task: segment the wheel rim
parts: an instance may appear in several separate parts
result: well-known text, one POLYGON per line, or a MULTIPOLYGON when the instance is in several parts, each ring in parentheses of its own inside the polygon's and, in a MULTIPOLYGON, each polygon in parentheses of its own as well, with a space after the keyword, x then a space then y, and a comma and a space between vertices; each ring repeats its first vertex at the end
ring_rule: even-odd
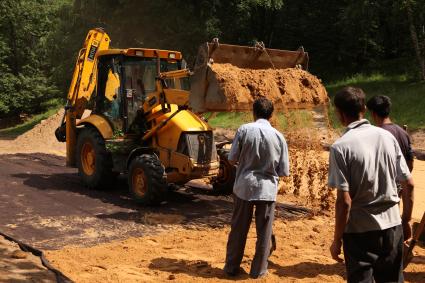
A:
POLYGON ((147 190, 147 183, 146 176, 142 168, 137 168, 133 170, 132 178, 132 182, 133 190, 136 195, 140 197, 142 197, 146 194, 147 190))
POLYGON ((86 175, 93 175, 95 171, 95 165, 96 157, 93 145, 89 142, 87 142, 83 144, 81 152, 81 161, 83 170, 86 175))

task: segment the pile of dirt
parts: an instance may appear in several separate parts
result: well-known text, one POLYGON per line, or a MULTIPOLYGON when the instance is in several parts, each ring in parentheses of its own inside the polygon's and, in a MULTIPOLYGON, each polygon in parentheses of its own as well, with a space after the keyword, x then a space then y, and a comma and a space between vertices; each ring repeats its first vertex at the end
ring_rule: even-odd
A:
MULTIPOLYGON (((328 152, 323 150, 323 146, 324 136, 320 129, 299 127, 299 121, 288 115, 288 122, 291 126, 288 130, 282 131, 288 144, 290 164, 290 177, 281 178, 279 185, 279 194, 291 199, 291 201, 300 205, 309 207, 316 213, 328 214, 333 210, 335 199, 335 192, 328 188, 327 180, 328 170, 328 152)), ((214 130, 215 141, 233 140, 235 133, 233 130, 219 128, 214 130)), ((335 132, 329 131, 330 135, 326 137, 326 143, 332 143, 337 138, 335 132)), ((278 129, 277 122, 272 120, 271 123, 278 129)), ((227 148, 231 148, 228 144, 227 148)))
POLYGON ((292 201, 300 205, 312 208, 315 214, 329 214, 334 207, 335 199, 334 191, 328 187, 327 183, 328 167, 328 154, 322 151, 320 152, 316 150, 301 150, 293 148, 289 148, 290 166, 290 176, 282 178, 279 184, 279 194, 287 196, 293 196, 292 201))
MULTIPOLYGON (((333 190, 329 189, 327 184, 328 170, 328 152, 323 150, 323 136, 320 129, 308 128, 297 128, 295 127, 284 132, 285 137, 288 143, 290 163, 290 176, 281 179, 279 190, 280 194, 290 194, 298 198, 298 203, 309 206, 317 213, 329 213, 334 207, 335 196, 333 190)), ((333 139, 333 137, 328 137, 328 139, 333 139)))
POLYGON ((310 108, 318 105, 327 104, 329 99, 325 88, 317 77, 304 70, 295 68, 279 69, 258 69, 260 70, 238 68, 230 64, 213 64, 208 75, 208 89, 205 98, 205 103, 209 110, 251 110, 254 99, 260 96, 265 97, 273 101, 276 108, 310 108))
POLYGON ((62 109, 57 113, 42 121, 32 129, 20 136, 16 140, 17 144, 22 145, 29 150, 36 152, 42 152, 48 149, 49 153, 53 153, 59 155, 65 155, 66 146, 65 143, 58 142, 55 136, 55 131, 60 124, 65 111, 62 109))
POLYGON ((0 144, 0 152, 5 153, 15 153, 19 152, 21 153, 38 152, 49 153, 64 156, 65 154, 66 147, 65 143, 58 142, 56 138, 54 133, 56 129, 60 124, 63 116, 64 110, 62 109, 55 114, 44 120, 43 120, 32 129, 17 137, 12 143, 4 141, 0 144))

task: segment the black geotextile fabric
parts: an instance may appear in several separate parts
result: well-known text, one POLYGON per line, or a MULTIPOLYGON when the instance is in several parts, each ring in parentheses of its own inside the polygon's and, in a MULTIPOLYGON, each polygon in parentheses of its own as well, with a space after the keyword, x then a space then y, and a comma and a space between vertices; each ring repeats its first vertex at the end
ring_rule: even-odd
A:
POLYGON ((4 237, 6 239, 10 241, 12 241, 18 244, 21 250, 25 252, 30 252, 34 255, 40 258, 43 265, 44 266, 55 274, 57 282, 60 283, 72 283, 73 281, 67 277, 60 271, 53 267, 50 263, 45 257, 42 251, 35 248, 18 240, 17 240, 10 236, 5 234, 4 233, 0 231, 0 235, 4 237))

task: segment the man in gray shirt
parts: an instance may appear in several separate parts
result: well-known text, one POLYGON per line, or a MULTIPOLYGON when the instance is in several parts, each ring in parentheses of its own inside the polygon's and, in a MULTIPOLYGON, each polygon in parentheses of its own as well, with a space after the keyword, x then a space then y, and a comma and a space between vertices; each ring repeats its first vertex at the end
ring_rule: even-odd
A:
POLYGON ((254 101, 253 108, 253 114, 255 122, 243 125, 237 130, 228 158, 230 162, 238 164, 233 192, 234 196, 234 207, 230 232, 227 245, 226 262, 224 269, 227 274, 231 276, 237 275, 240 270, 240 264, 243 257, 245 245, 255 207, 255 218, 257 235, 256 250, 251 267, 250 276, 254 278, 264 277, 267 273, 268 259, 272 233, 272 226, 274 218, 274 211, 279 179, 280 176, 289 176, 289 165, 287 144, 282 134, 272 127, 269 122, 273 112, 273 103, 265 98, 259 98, 254 101))
MULTIPOLYGON (((329 170, 329 186, 337 189, 337 197, 335 211, 335 227, 334 240, 330 248, 331 256, 340 262, 341 245, 343 245, 348 282, 383 282, 403 282, 402 261, 403 234, 398 203, 399 199, 396 180, 404 187, 404 191, 412 194, 414 185, 408 168, 397 141, 388 131, 371 125, 364 117, 365 109, 365 94, 361 89, 348 87, 335 94, 334 101, 338 117, 342 124, 347 127, 342 137, 335 142, 330 149, 329 170)), ((403 219, 410 220, 412 211, 410 207, 403 210, 403 219)))

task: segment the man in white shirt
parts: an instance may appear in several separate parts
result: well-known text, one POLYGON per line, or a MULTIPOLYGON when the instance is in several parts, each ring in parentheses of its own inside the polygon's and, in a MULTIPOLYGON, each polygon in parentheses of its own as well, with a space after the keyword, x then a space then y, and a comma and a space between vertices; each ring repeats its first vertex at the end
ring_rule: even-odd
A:
POLYGON ((237 130, 228 158, 231 163, 238 163, 235 182, 233 189, 234 197, 234 207, 230 232, 227 245, 226 263, 224 269, 227 274, 231 276, 237 275, 240 270, 240 264, 243 257, 246 240, 255 207, 255 218, 257 234, 256 251, 251 267, 250 276, 255 279, 266 275, 272 234, 272 225, 274 218, 274 209, 280 176, 289 176, 289 161, 287 144, 282 134, 271 126, 269 122, 273 112, 273 103, 265 98, 259 98, 254 101, 253 108, 253 114, 255 122, 243 125, 237 130))
POLYGON ((337 196, 335 212, 335 227, 334 240, 330 248, 331 256, 340 262, 341 245, 343 245, 348 282, 384 282, 403 282, 402 263, 403 232, 398 203, 399 199, 396 180, 404 187, 404 193, 409 194, 411 201, 403 211, 403 220, 410 220, 413 206, 413 182, 408 168, 397 141, 392 134, 385 130, 371 125, 364 117, 365 109, 365 94, 360 88, 346 87, 335 95, 334 102, 339 120, 347 128, 343 135, 331 146, 329 164, 329 186, 337 189, 337 196))

